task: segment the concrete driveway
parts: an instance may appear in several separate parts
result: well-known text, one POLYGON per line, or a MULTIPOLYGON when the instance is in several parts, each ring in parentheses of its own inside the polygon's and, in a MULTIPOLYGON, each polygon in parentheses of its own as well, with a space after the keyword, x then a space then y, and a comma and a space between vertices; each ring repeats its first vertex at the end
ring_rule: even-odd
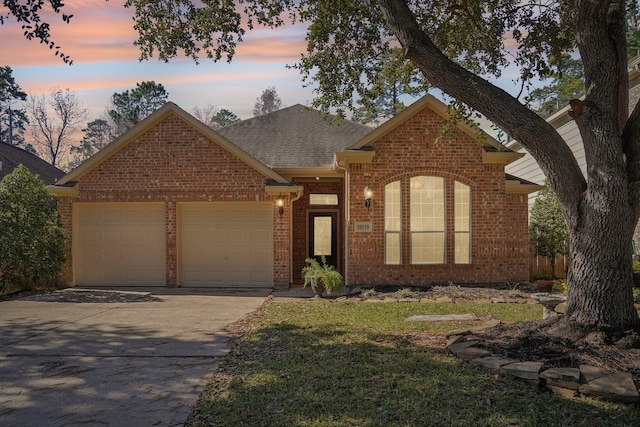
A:
POLYGON ((266 290, 224 291, 190 289, 144 288, 140 290, 105 290, 71 289, 0 303, 0 426, 172 426, 184 424, 204 385, 203 379, 217 368, 220 358, 228 352, 226 326, 258 308, 270 291, 266 290))

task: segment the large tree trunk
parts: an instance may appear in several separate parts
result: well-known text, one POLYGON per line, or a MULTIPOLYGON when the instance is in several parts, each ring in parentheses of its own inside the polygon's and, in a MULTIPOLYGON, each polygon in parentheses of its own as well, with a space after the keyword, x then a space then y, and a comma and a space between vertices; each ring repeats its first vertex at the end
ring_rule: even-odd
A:
MULTIPOLYGON (((624 12, 624 4, 585 0, 575 2, 579 11, 578 28, 579 45, 585 68, 587 95, 585 101, 575 101, 573 112, 585 145, 588 175, 585 179, 570 149, 554 128, 507 93, 463 68, 445 56, 420 27, 404 0, 379 0, 380 7, 389 28, 403 46, 405 56, 413 62, 433 85, 480 112, 520 142, 537 161, 554 188, 569 228, 571 239, 567 309, 560 330, 568 333, 598 330, 613 335, 621 335, 627 330, 640 327, 640 321, 632 301, 631 238, 639 215, 640 179, 640 120, 626 122, 627 77, 626 59, 623 55, 624 33, 619 7, 624 12)), ((636 107, 631 119, 640 118, 640 111, 636 107)))
MULTIPOLYGON (((579 222, 578 228, 571 233, 570 261, 567 280, 568 286, 568 296, 564 321, 574 324, 582 329, 596 329, 615 336, 636 327, 638 319, 632 296, 633 279, 632 274, 631 242, 634 228, 628 206, 610 199, 608 204, 601 201, 585 200, 584 215, 579 222)), ((626 194, 618 193, 617 200, 626 199, 626 194)))

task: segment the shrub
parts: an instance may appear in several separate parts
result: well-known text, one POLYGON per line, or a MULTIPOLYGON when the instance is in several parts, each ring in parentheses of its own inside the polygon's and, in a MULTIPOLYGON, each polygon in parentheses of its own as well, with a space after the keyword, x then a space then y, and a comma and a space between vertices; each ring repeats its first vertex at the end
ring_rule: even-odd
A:
POLYGON ((64 245, 65 237, 60 228, 60 221, 54 198, 49 195, 42 180, 37 176, 32 175, 26 167, 20 165, 0 182, 0 263, 0 279, 4 285, 11 283, 22 288, 32 287, 39 279, 54 280, 59 273, 65 258, 64 245))
POLYGON ((394 291, 393 297, 396 299, 400 299, 409 298, 413 297, 414 294, 411 288, 402 288, 404 289, 400 289, 395 292, 394 291))
POLYGON ((531 210, 530 217, 530 224, 529 229, 535 255, 550 258, 552 267, 552 278, 555 278, 555 258, 557 254, 567 255, 569 252, 569 236, 568 229, 556 196, 547 179, 544 189, 540 191, 531 210))

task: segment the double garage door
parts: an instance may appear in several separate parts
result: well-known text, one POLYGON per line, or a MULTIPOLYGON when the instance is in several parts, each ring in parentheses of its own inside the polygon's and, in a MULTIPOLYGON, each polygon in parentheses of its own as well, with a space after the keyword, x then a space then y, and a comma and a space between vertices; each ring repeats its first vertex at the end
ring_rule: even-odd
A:
MULTIPOLYGON (((179 203, 177 209, 177 255, 178 283, 183 286, 202 287, 272 287, 272 210, 269 203, 179 203)), ((76 283, 80 285, 99 286, 163 286, 166 282, 167 257, 166 252, 166 232, 164 203, 77 203, 75 214, 77 218, 74 239, 74 251, 76 283)))

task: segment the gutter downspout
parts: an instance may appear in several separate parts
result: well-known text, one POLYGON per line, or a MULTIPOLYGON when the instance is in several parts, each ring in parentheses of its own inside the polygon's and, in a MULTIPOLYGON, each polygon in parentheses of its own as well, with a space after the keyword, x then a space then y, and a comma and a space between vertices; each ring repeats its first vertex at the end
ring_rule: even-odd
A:
POLYGON ((344 237, 345 241, 344 250, 344 285, 347 290, 350 288, 348 276, 349 270, 349 232, 350 210, 350 198, 349 189, 350 177, 348 169, 348 162, 344 167, 339 164, 338 160, 334 156, 334 165, 336 169, 344 170, 345 181, 344 188, 344 217, 344 237))
POLYGON ((290 198, 289 219, 289 259, 290 269, 289 267, 290 273, 290 282, 289 287, 291 288, 293 281, 293 220, 293 203, 298 200, 303 196, 304 192, 304 187, 301 187, 300 192, 295 194, 297 196, 290 198))

